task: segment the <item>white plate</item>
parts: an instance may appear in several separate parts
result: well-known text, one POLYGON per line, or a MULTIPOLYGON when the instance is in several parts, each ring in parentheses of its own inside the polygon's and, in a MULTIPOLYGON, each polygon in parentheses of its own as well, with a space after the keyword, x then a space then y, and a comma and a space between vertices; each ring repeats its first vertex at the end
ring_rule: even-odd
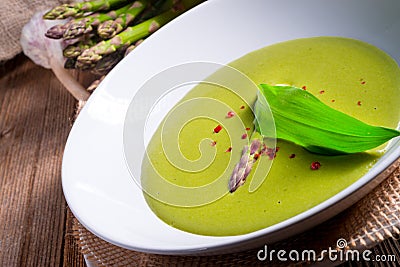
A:
POLYGON ((124 120, 128 106, 136 91, 149 78, 167 68, 182 63, 196 61, 207 61, 225 64, 249 52, 273 43, 302 37, 317 36, 343 36, 363 40, 383 49, 400 63, 400 19, 398 15, 400 4, 399 0, 296 0, 292 1, 270 0, 211 0, 184 14, 154 34, 119 64, 106 78, 91 97, 75 123, 68 139, 63 160, 62 177, 64 193, 69 206, 74 214, 83 225, 96 235, 112 243, 130 249, 147 252, 166 254, 204 254, 230 252, 251 248, 284 238, 309 228, 338 213, 363 196, 381 180, 374 178, 396 160, 400 153, 399 139, 389 151, 370 172, 348 188, 314 208, 276 225, 245 235, 229 237, 213 237, 190 234, 173 228, 160 221, 147 206, 140 189, 131 177, 125 163, 122 144, 124 120))

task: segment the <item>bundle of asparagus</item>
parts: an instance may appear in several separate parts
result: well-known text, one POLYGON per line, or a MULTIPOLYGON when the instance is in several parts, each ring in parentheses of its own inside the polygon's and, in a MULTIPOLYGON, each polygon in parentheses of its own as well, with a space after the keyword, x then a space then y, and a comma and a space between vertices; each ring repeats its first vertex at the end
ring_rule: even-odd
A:
POLYGON ((125 55, 131 51, 148 36, 180 14, 187 10, 204 1, 205 0, 91 0, 93 1, 82 2, 58 6, 44 14, 43 18, 49 20, 68 19, 67 22, 54 26, 47 30, 46 37, 54 39, 62 39, 67 44, 62 53, 66 59, 64 68, 75 68, 81 70, 90 70, 94 73, 100 75, 104 75, 110 71, 125 55))

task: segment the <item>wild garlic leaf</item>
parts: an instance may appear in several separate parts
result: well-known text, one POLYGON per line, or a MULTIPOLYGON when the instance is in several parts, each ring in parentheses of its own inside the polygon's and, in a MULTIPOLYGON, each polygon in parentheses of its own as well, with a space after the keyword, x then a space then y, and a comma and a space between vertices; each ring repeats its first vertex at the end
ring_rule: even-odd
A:
POLYGON ((276 127, 276 137, 290 141, 304 147, 311 152, 328 155, 333 155, 355 153, 366 151, 375 148, 393 138, 400 135, 399 131, 388 128, 369 125, 359 120, 326 105, 310 93, 299 88, 288 86, 272 86, 265 84, 261 84, 257 100, 254 107, 256 118, 256 130, 265 136, 265 133, 270 129, 266 129, 267 121, 270 120, 264 113, 266 107, 265 102, 266 98, 273 115, 276 127))

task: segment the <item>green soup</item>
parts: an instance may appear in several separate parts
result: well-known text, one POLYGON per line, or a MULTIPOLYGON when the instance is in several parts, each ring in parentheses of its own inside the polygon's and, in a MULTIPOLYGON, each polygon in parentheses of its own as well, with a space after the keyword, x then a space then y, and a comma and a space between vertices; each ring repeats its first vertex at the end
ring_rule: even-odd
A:
MULTIPOLYGON (((334 37, 316 37, 289 41, 272 45, 250 53, 229 64, 249 76, 257 84, 286 84, 304 88, 316 96, 326 104, 370 124, 396 128, 400 118, 399 106, 400 100, 400 70, 395 61, 382 51, 366 43, 351 39, 334 37)), ((353 183, 368 171, 381 155, 381 148, 363 153, 338 156, 325 156, 309 153, 301 147, 278 139, 277 144, 279 148, 269 173, 262 185, 255 192, 249 193, 248 186, 253 174, 247 178, 247 182, 233 193, 227 193, 217 200, 201 206, 193 207, 182 207, 170 205, 158 200, 156 196, 145 195, 148 205, 160 219, 175 227, 188 232, 204 235, 220 236, 244 234, 276 224, 305 211, 328 199, 353 183), (322 165, 318 170, 311 170, 310 164, 317 161, 322 165)), ((190 187, 208 184, 225 171, 231 153, 241 154, 241 148, 232 147, 231 138, 240 138, 241 132, 236 135, 222 130, 217 133, 212 132, 218 124, 215 120, 207 118, 197 118, 184 125, 175 125, 181 128, 178 141, 174 136, 168 137, 168 129, 164 129, 165 139, 178 144, 181 152, 187 159, 194 161, 201 156, 198 146, 205 137, 214 142, 209 144, 217 148, 213 164, 203 170, 196 172, 183 171, 171 164, 164 152, 159 128, 148 145, 149 160, 144 160, 142 168, 142 183, 156 192, 158 184, 156 172, 173 184, 190 187)), ((194 87, 184 98, 207 97, 220 100, 234 107, 232 111, 244 121, 244 126, 252 129, 254 117, 250 109, 240 97, 221 87, 208 85, 194 87)), ((183 197, 172 189, 167 192, 173 198, 183 197)), ((193 113, 201 107, 193 106, 193 113)))

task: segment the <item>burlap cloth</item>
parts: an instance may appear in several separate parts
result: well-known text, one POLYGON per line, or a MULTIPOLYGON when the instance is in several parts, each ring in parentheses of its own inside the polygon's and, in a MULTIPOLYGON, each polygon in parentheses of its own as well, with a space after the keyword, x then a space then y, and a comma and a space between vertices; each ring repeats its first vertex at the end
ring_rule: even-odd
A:
POLYGON ((35 12, 48 9, 62 3, 72 2, 69 0, 10 0, 12 1, 2 0, 0 2, 0 62, 9 60, 22 51, 19 41, 21 34, 22 27, 27 23, 35 12))
MULTIPOLYGON (((313 250, 318 253, 327 248, 339 249, 336 243, 341 237, 347 241, 347 249, 362 251, 372 248, 382 241, 386 242, 381 250, 375 250, 375 255, 396 255, 396 261, 381 266, 400 266, 399 244, 397 240, 400 232, 400 158, 379 176, 386 179, 362 199, 345 211, 312 229, 300 234, 268 246, 276 251, 283 249, 287 251, 294 250, 300 251, 307 250, 313 250)), ((273 261, 262 262, 258 260, 257 253, 261 248, 230 254, 210 256, 178 256, 156 255, 127 250, 111 244, 95 236, 74 219, 73 233, 81 250, 94 266, 253 266, 266 265, 270 266, 307 265, 311 262, 279 262, 275 256, 273 261)), ((340 264, 340 261, 332 262, 329 258, 326 262, 313 262, 313 264, 332 265, 340 264)), ((365 266, 365 262, 357 263, 365 266)))

